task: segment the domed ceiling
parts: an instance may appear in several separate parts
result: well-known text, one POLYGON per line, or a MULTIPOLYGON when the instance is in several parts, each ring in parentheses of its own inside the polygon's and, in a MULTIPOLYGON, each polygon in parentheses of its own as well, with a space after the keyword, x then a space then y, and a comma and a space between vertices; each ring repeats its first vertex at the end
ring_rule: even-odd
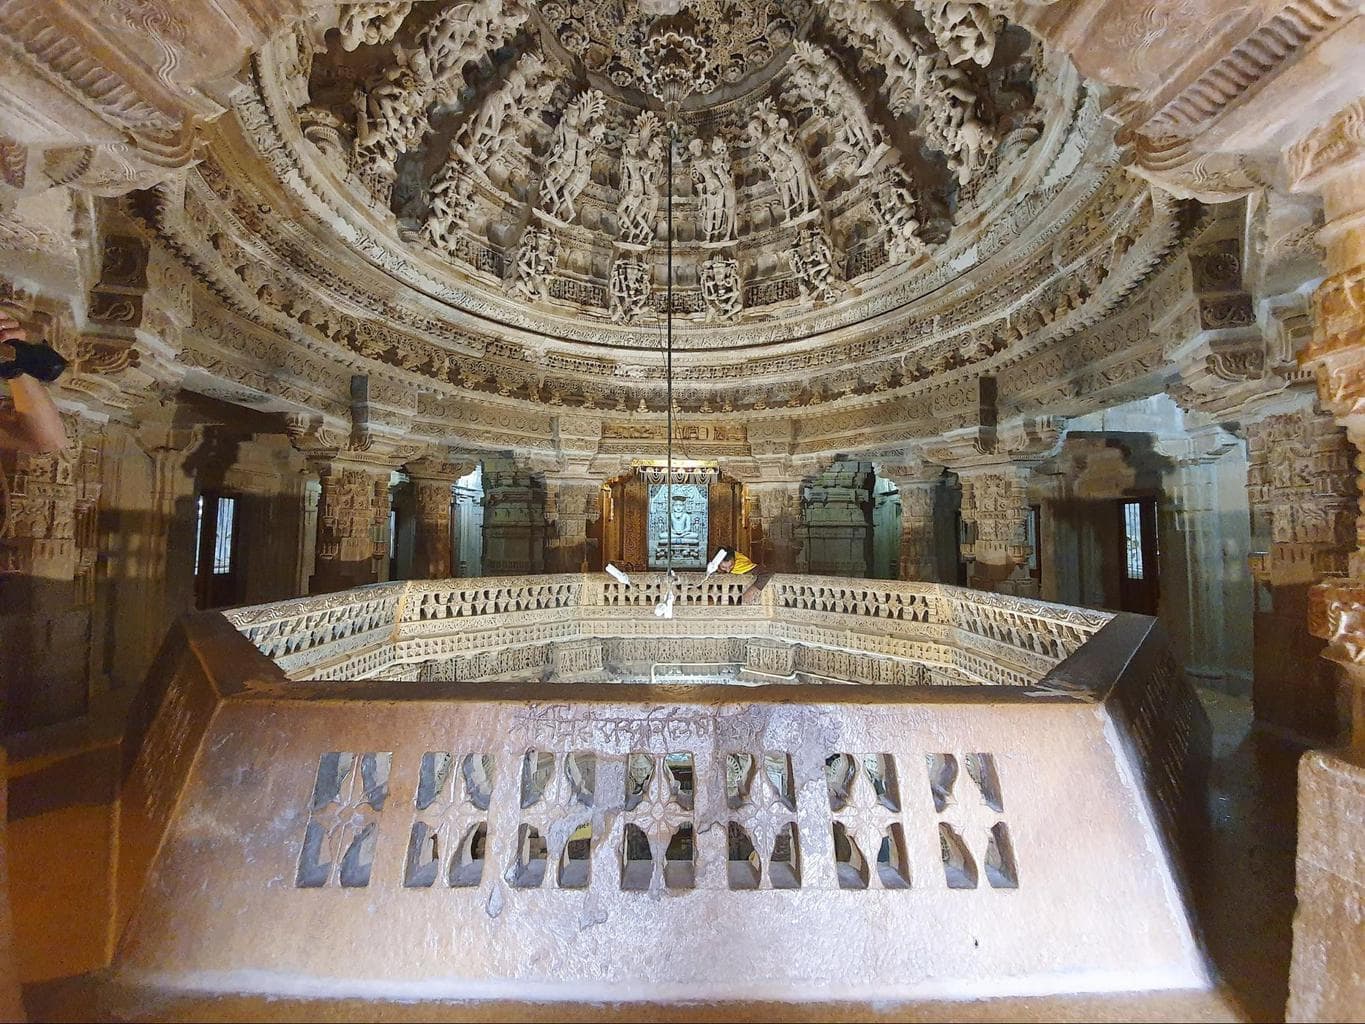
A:
MULTIPOLYGON (((419 391, 433 420, 446 400, 477 393, 514 403, 660 413, 671 204, 678 407, 704 416, 896 397, 942 412, 945 386, 1020 367, 1105 314, 1151 275, 1182 234, 1180 211, 1122 172, 1098 100, 1069 66, 983 4, 950 0, 542 0, 416 0, 322 7, 313 23, 257 55, 250 82, 182 199, 160 205, 155 224, 230 309, 261 327, 297 338, 308 353, 419 391)), ((970 403, 959 385, 947 404, 970 403)))

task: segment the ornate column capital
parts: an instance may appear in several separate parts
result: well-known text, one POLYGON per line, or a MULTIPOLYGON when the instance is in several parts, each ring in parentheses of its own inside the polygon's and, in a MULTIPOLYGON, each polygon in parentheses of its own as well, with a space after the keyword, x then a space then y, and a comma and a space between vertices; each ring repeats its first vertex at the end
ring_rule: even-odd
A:
POLYGON ((919 446, 923 461, 946 467, 961 476, 976 471, 991 471, 1010 464, 1029 467, 1054 456, 1059 452, 1066 435, 1066 420, 1060 417, 1019 418, 1001 427, 986 424, 951 432, 919 446))
POLYGON ((425 449, 424 445, 407 443, 395 438, 354 430, 347 432, 304 417, 289 417, 286 429, 290 442, 322 477, 343 466, 352 469, 366 471, 374 475, 389 473, 418 457, 425 449))
POLYGON ((1285 153, 1285 167, 1293 190, 1315 192, 1322 197, 1325 223, 1317 237, 1326 254, 1325 265, 1328 275, 1313 295, 1313 339, 1299 355, 1300 366, 1317 371, 1321 400, 1340 418, 1355 418, 1365 414, 1365 285, 1365 101, 1357 100, 1318 126, 1285 153))
POLYGON ((1365 100, 1356 100, 1335 113, 1286 150, 1284 157, 1285 170, 1292 191, 1322 193, 1343 175, 1358 175, 1365 171, 1365 100))
POLYGON ((931 488, 938 485, 944 477, 945 468, 941 465, 916 460, 891 462, 875 461, 876 472, 878 476, 892 481, 902 493, 912 489, 931 488))
POLYGON ((411 459, 403 465, 403 470, 414 483, 437 483, 444 482, 451 484, 471 472, 478 464, 477 460, 454 460, 438 455, 427 455, 417 459, 411 459))

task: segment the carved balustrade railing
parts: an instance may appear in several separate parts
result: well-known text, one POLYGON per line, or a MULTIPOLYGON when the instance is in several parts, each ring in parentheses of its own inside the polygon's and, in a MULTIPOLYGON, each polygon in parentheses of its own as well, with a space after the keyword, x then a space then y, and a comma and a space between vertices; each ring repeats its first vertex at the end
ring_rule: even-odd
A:
POLYGON ((229 621, 286 673, 305 672, 323 660, 333 661, 380 646, 392 638, 401 602, 407 591, 407 584, 389 583, 321 596, 297 599, 234 610, 228 614, 229 621))
POLYGON ((233 611, 226 618, 287 674, 296 679, 487 679, 568 664, 600 667, 604 659, 739 663, 760 674, 786 676, 796 673, 858 681, 1034 685, 1114 618, 1108 613, 935 584, 787 575, 773 577, 756 602, 743 603, 750 581, 742 577, 683 574, 676 584, 672 618, 654 614, 670 585, 662 574, 636 574, 628 586, 602 574, 512 577, 394 583, 233 611), (610 646, 566 658, 555 649, 595 639, 610 646))

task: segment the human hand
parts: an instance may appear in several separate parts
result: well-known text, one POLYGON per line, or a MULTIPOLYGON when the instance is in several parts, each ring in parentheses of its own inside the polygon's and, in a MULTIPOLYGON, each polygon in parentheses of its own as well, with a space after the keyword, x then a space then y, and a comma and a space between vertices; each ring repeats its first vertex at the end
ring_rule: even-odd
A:
POLYGON ((28 336, 26 331, 15 318, 0 312, 0 362, 10 362, 16 358, 16 349, 11 341, 26 341, 28 336))

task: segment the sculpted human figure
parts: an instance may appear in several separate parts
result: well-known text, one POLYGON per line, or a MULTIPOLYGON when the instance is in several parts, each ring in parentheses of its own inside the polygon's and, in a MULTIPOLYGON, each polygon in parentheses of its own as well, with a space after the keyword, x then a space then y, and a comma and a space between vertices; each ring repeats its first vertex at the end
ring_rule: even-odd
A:
POLYGON ((529 11, 519 2, 503 2, 499 0, 476 0, 471 4, 455 4, 447 8, 423 30, 419 41, 432 69, 437 88, 434 98, 444 102, 450 101, 464 84, 462 71, 466 64, 483 60, 486 55, 511 39, 529 16, 529 11))
POLYGON ((890 149, 882 140, 881 133, 873 124, 861 99, 829 56, 820 48, 805 41, 796 41, 792 80, 799 94, 818 111, 828 116, 835 129, 834 147, 852 159, 857 177, 870 173, 877 160, 890 149))
POLYGON ((793 140, 789 123, 785 117, 780 116, 769 100, 760 104, 748 126, 749 145, 757 147, 760 156, 767 166, 777 189, 780 200, 788 219, 799 217, 814 208, 815 192, 809 168, 804 155, 793 140))
POLYGON ((715 257, 704 262, 701 267, 700 284, 703 298, 706 308, 706 321, 711 322, 717 319, 729 319, 742 312, 742 293, 737 260, 729 257, 715 257))
POLYGON ((634 129, 625 141, 620 167, 620 197, 618 207, 619 235, 625 241, 641 245, 650 243, 654 239, 659 202, 658 182, 663 154, 663 141, 660 122, 652 112, 646 111, 637 118, 634 129))
POLYGON ((885 74, 888 97, 893 113, 906 114, 918 99, 914 86, 916 63, 923 54, 921 48, 902 32, 881 5, 853 0, 831 0, 825 7, 827 17, 844 29, 862 53, 861 61, 866 64, 874 60, 885 74))
POLYGON ((830 0, 823 6, 827 19, 863 53, 862 63, 870 68, 873 62, 885 72, 884 90, 892 113, 902 116, 920 110, 920 128, 930 146, 945 155, 960 184, 966 184, 998 142, 990 128, 976 117, 977 93, 966 75, 954 65, 969 59, 988 62, 994 50, 994 23, 989 11, 968 0, 918 0, 916 4, 944 50, 927 47, 904 31, 880 5, 849 0, 830 0))
POLYGON ((550 278, 557 261, 557 243, 552 233, 544 228, 530 227, 526 231, 519 249, 513 285, 516 291, 529 300, 534 301, 549 298, 550 278))
POLYGON ((450 146, 446 162, 432 179, 429 195, 429 210, 423 230, 426 239, 441 247, 449 248, 456 234, 464 225, 473 191, 475 174, 489 181, 488 170, 503 164, 508 154, 514 152, 529 160, 531 152, 519 139, 525 118, 543 104, 554 87, 554 79, 547 74, 544 62, 535 54, 526 54, 510 69, 504 82, 485 99, 450 146))
POLYGON ((681 542, 695 542, 700 539, 700 525, 696 516, 688 510, 685 496, 675 494, 670 512, 673 541, 675 545, 681 542))
POLYGON ((606 129, 600 120, 605 111, 605 98, 595 90, 587 90, 570 104, 556 129, 540 188, 541 209, 553 218, 568 223, 576 217, 575 201, 590 178, 592 157, 603 141, 606 129))
POLYGON ((996 36, 994 17, 986 5, 968 0, 917 0, 916 6, 924 17, 925 23, 954 65, 970 60, 983 67, 989 65, 994 55, 996 36))
POLYGON ((702 237, 709 242, 725 241, 733 238, 736 230, 736 193, 729 149, 722 137, 716 136, 711 140, 709 152, 700 138, 694 138, 688 145, 691 167, 691 175, 700 206, 698 218, 702 237))
POLYGON ((384 2, 360 3, 344 8, 339 25, 340 39, 343 49, 349 52, 355 50, 361 45, 378 45, 391 42, 414 5, 411 0, 384 2))
POLYGON ((394 46, 395 63, 385 68, 371 84, 355 94, 356 120, 353 153, 355 166, 379 199, 386 199, 396 173, 392 166, 399 156, 419 143, 429 130, 427 112, 433 103, 450 101, 464 85, 463 68, 469 61, 477 61, 512 37, 529 14, 519 2, 501 3, 497 0, 477 0, 473 3, 450 6, 423 28, 413 49, 394 46))
POLYGON ((501 163, 510 152, 529 159, 531 152, 519 139, 525 119, 543 106, 555 86, 542 58, 529 52, 512 67, 502 85, 485 99, 459 137, 459 145, 469 162, 469 169, 487 176, 488 169, 501 163))
POLYGON ((394 161, 424 129, 426 118, 422 96, 429 69, 420 50, 410 52, 395 46, 396 62, 385 69, 378 80, 367 90, 359 92, 356 97, 355 151, 358 164, 376 158, 394 161))
POLYGON ((611 305, 610 310, 613 320, 620 321, 626 320, 633 321, 643 315, 648 306, 651 291, 648 265, 637 254, 619 255, 612 265, 610 284, 611 305))
POLYGON ((901 172, 897 171, 879 182, 872 196, 873 208, 884 229, 888 253, 895 259, 904 259, 918 255, 925 247, 918 234, 920 225, 916 215, 917 203, 901 172))
POLYGON ((820 228, 808 228, 802 232, 794 245, 784 253, 795 275, 802 303, 806 305, 831 302, 837 297, 832 281, 833 267, 833 255, 829 244, 820 228))
POLYGON ((435 245, 445 249, 451 248, 458 233, 465 225, 475 182, 464 170, 460 161, 452 157, 444 166, 433 181, 429 195, 430 207, 423 229, 424 236, 435 245))

